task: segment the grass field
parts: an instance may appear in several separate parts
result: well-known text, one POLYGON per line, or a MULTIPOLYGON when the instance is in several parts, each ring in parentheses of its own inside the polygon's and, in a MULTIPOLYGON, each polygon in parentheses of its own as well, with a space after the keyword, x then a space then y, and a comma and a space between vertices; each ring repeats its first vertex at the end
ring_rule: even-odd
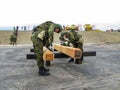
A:
MULTIPOLYGON (((103 42, 108 43, 120 43, 120 32, 103 32, 89 31, 81 31, 78 33, 82 34, 83 38, 84 38, 84 42, 87 43, 99 43, 103 42)), ((18 34, 17 44, 32 44, 31 39, 30 41, 31 31, 19 31, 18 34)), ((9 38, 13 31, 0 31, 0 44, 3 45, 8 45, 10 43, 9 38)), ((55 33, 54 36, 54 43, 59 43, 59 34, 55 33)))

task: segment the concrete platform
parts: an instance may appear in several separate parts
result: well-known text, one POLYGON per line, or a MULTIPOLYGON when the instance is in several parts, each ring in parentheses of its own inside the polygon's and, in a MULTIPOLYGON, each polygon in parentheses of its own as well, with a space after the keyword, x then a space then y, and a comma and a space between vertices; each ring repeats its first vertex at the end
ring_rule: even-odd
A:
POLYGON ((120 44, 115 44, 105 45, 102 47, 99 45, 94 45, 86 44, 83 48, 87 51, 93 51, 93 49, 97 53, 95 57, 84 57, 84 61, 83 64, 75 65, 77 64, 72 63, 68 63, 69 58, 56 58, 56 60, 52 61, 50 67, 46 67, 50 69, 51 76, 39 76, 38 74, 38 70, 37 65, 35 60, 27 60, 26 58, 26 54, 30 52, 30 50, 32 47, 32 45, 27 45, 9 46, 0 46, 0 90, 120 90, 120 44))

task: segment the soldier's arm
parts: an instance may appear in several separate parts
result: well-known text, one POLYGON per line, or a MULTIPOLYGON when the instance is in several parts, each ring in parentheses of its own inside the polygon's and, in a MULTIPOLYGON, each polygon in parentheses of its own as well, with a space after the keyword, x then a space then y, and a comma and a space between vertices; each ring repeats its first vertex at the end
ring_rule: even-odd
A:
POLYGON ((53 43, 54 29, 54 24, 51 24, 48 30, 49 40, 48 38, 50 45, 53 43))

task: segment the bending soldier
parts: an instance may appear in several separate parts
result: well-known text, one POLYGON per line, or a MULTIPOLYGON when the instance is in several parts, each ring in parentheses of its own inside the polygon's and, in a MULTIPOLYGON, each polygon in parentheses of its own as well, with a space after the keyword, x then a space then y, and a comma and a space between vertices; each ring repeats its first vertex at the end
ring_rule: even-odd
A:
POLYGON ((60 33, 62 29, 61 25, 57 24, 54 23, 50 21, 47 21, 43 23, 34 28, 33 31, 31 38, 31 40, 32 40, 35 52, 37 58, 35 59, 37 59, 37 63, 39 70, 39 75, 46 76, 46 75, 50 75, 51 74, 47 72, 50 70, 44 67, 43 52, 43 48, 44 46, 48 48, 49 50, 50 44, 51 46, 53 42, 53 38, 54 32, 59 33, 60 33))
MULTIPOLYGON (((69 29, 69 31, 63 32, 64 35, 65 33, 70 43, 72 43, 72 45, 74 48, 78 48, 82 50, 83 53, 83 41, 82 35, 78 34, 77 30, 76 32, 76 27, 74 27, 70 26, 69 29)), ((75 62, 75 64, 82 64, 83 59, 83 55, 82 53, 82 57, 80 59, 76 59, 75 62)), ((71 63, 69 62, 74 62, 74 59, 72 58, 67 62, 71 63)), ((59 39, 61 40, 63 37, 62 35, 61 35, 59 39)), ((63 44, 63 45, 67 46, 64 44, 63 44)), ((60 33, 62 34, 62 32, 60 33)))

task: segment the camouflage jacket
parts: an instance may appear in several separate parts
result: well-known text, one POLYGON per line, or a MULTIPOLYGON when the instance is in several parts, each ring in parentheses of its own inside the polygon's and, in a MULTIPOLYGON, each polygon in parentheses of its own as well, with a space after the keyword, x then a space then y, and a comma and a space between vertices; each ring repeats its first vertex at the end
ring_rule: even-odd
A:
POLYGON ((42 40, 45 46, 47 47, 51 45, 53 41, 54 27, 55 24, 53 22, 49 21, 46 22, 41 24, 33 29, 34 30, 32 35, 31 40, 35 42, 36 44, 40 42, 39 41, 38 39, 42 40))
POLYGON ((17 39, 15 35, 13 34, 12 34, 9 39, 11 42, 16 42, 17 39))
POLYGON ((61 32, 61 37, 60 35, 59 39, 64 41, 65 40, 63 36, 65 33, 67 36, 67 37, 72 44, 80 43, 84 43, 83 42, 82 34, 81 36, 77 31, 73 30, 68 30, 70 31, 65 31, 61 32))

